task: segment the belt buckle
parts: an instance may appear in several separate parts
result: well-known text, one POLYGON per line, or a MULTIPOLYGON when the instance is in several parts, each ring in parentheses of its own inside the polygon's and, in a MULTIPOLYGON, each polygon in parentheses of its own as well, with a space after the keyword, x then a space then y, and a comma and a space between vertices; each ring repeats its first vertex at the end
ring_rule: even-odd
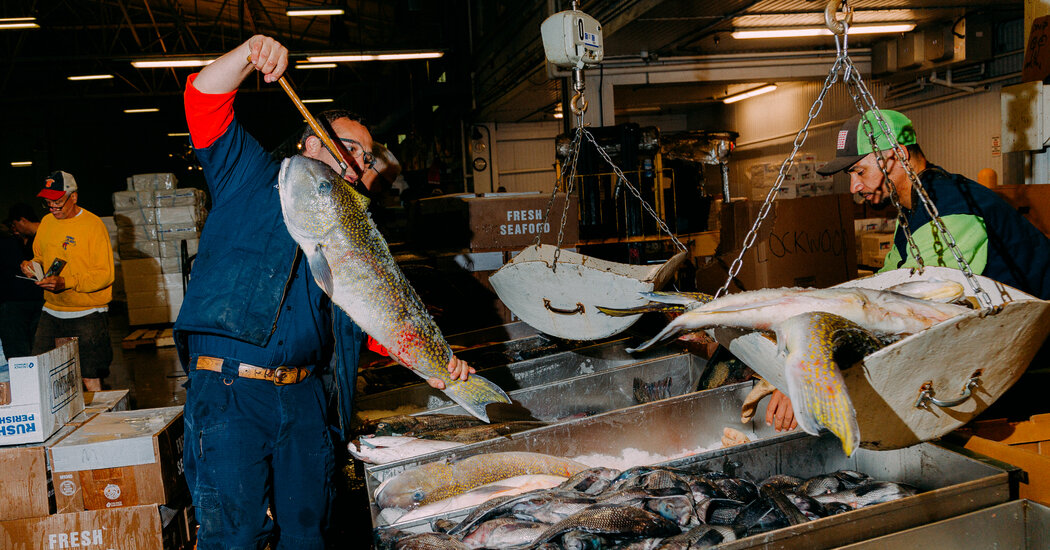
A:
POLYGON ((273 383, 278 386, 293 384, 298 382, 298 367, 279 366, 274 369, 273 378, 273 383), (290 381, 285 379, 290 377, 290 381))

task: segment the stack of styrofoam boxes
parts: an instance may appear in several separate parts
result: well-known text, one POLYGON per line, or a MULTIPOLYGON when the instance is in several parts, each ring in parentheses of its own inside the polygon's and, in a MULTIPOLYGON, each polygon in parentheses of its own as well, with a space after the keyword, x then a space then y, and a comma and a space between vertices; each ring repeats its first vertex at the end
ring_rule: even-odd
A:
POLYGON ((110 243, 113 250, 114 264, 114 281, 112 287, 112 301, 125 301, 125 295, 122 268, 118 247, 118 227, 112 215, 100 218, 105 225, 109 234, 110 243))
MULTIPOLYGON (((764 201, 779 177, 781 163, 762 163, 751 166, 749 171, 750 179, 750 199, 757 201, 764 201)), ((798 197, 798 164, 793 162, 785 170, 785 177, 775 197, 777 199, 792 199, 798 197)))
POLYGON ((827 165, 827 162, 815 162, 815 172, 815 179, 814 189, 815 189, 815 196, 834 194, 834 179, 832 175, 822 175, 815 172, 827 165))
POLYGON ((141 174, 128 178, 129 190, 113 193, 114 217, 118 226, 118 248, 122 260, 130 326, 174 322, 184 296, 182 247, 185 243, 188 257, 196 254, 200 231, 206 216, 203 191, 191 188, 177 189, 174 174, 141 174))

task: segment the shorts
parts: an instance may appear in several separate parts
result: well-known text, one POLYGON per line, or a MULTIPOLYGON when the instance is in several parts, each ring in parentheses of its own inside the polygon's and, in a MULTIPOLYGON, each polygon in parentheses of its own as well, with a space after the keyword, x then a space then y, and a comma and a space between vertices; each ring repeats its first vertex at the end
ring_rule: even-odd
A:
POLYGON ((40 317, 33 343, 33 354, 37 355, 55 349, 55 338, 78 337, 78 344, 82 378, 104 378, 109 376, 113 353, 109 330, 108 312, 96 312, 86 316, 72 319, 63 319, 52 316, 45 309, 40 317))

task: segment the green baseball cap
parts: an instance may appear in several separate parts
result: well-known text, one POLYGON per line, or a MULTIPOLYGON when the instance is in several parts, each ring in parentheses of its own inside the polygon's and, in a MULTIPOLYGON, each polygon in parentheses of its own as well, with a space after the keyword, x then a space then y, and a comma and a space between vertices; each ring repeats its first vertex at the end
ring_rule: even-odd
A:
MULTIPOLYGON (((863 127, 864 121, 860 116, 855 116, 846 122, 837 134, 835 158, 816 171, 822 175, 830 175, 849 168, 874 151, 870 140, 863 127)), ((910 119, 897 111, 881 109, 880 113, 899 144, 905 146, 917 143, 915 130, 910 119)), ((873 111, 869 111, 863 116, 870 124, 879 151, 890 150, 892 146, 876 119, 873 111)))

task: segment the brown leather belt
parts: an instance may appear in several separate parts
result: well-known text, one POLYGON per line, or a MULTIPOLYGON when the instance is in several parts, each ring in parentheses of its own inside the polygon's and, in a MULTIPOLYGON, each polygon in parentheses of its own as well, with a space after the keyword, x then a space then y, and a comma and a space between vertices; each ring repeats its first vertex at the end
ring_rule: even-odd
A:
MULTIPOLYGON (((270 368, 256 366, 240 362, 238 369, 238 377, 270 381, 277 386, 299 383, 309 377, 310 370, 304 367, 295 367, 281 366, 270 368)), ((194 369, 205 370, 222 373, 223 359, 209 356, 198 356, 194 369)))

